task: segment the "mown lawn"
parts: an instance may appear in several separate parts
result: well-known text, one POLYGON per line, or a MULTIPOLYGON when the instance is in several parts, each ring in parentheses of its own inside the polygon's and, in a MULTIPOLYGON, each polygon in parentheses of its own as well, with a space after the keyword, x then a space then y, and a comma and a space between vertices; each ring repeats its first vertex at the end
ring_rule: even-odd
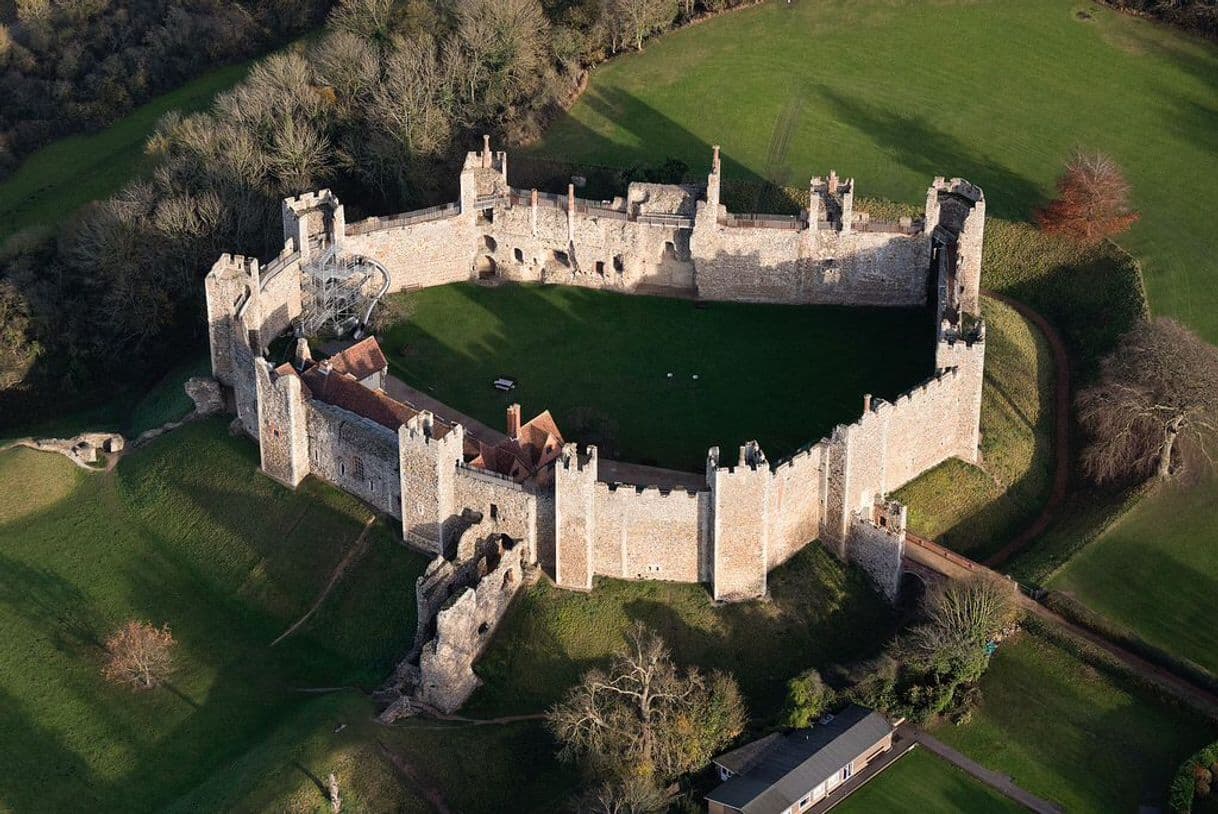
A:
POLYGON ((698 472, 704 469, 707 449, 717 444, 729 454, 747 440, 758 439, 772 461, 828 434, 835 424, 857 420, 865 392, 890 400, 931 375, 934 320, 923 309, 865 309, 694 302, 558 286, 513 285, 490 288, 469 284, 454 284, 396 296, 409 317, 379 336, 395 375, 493 427, 503 427, 505 405, 519 400, 527 417, 550 408, 568 440, 599 443, 605 456, 698 472), (494 389, 491 382, 502 374, 518 378, 518 387, 508 395, 494 389))
POLYGON ((895 630, 892 609, 872 589, 861 571, 846 568, 826 550, 813 544, 770 575, 770 596, 767 600, 716 606, 703 586, 665 582, 598 579, 592 593, 565 592, 544 581, 524 591, 475 669, 484 682, 466 709, 483 716, 543 711, 590 667, 603 664, 624 645, 626 630, 639 619, 663 636, 678 663, 728 671, 738 679, 754 719, 761 721, 776 713, 783 702, 786 681, 811 666, 822 668, 875 655, 895 630))
POLYGON ((59 140, 28 156, 11 176, 0 185, 0 244, 16 232, 32 227, 47 228, 66 220, 82 205, 114 194, 139 173, 145 162, 144 145, 160 117, 171 111, 193 112, 206 108, 215 96, 243 79, 252 63, 247 62, 216 69, 152 100, 110 126, 96 133, 70 136, 59 140))
POLYGON ((19 449, 0 454, 0 749, 6 769, 0 780, 0 808, 17 812, 76 810, 150 810, 162 807, 237 759, 313 701, 296 688, 343 685, 376 686, 409 644, 414 630, 414 582, 425 560, 398 545, 392 528, 374 525, 368 548, 305 627, 273 649, 268 645, 311 605, 337 563, 358 537, 369 510, 343 494, 311 482, 294 494, 256 473, 257 449, 246 440, 228 437, 223 419, 188 426, 127 457, 112 474, 85 473, 61 457, 19 449), (99 676, 104 636, 130 617, 170 625, 177 640, 175 673, 165 687, 143 695, 108 685, 99 676))
POLYGON ((914 748, 833 809, 841 814, 870 814, 881 811, 896 814, 927 814, 931 812, 947 814, 1018 814, 1026 809, 972 778, 961 770, 922 749, 914 748))
POLYGON ((933 175, 961 175, 985 187, 991 214, 1022 220, 1051 194, 1055 176, 1076 145, 1108 151, 1126 169, 1142 219, 1121 242, 1144 260, 1154 310, 1180 317, 1212 341, 1218 340, 1218 290, 1210 283, 1218 242, 1212 219, 1218 205, 1218 48, 1153 23, 1124 16, 1097 4, 1057 0, 919 3, 912 0, 827 0, 819 2, 774 3, 724 16, 648 43, 643 53, 624 56, 594 71, 589 89, 577 105, 530 151, 532 155, 617 167, 659 163, 672 156, 690 165, 692 177, 706 174, 712 143, 722 144, 726 175, 800 186, 831 167, 858 180, 860 193, 920 204, 933 175))
POLYGON ((1215 727, 1196 714, 1165 703, 1158 698, 1084 662, 1079 656, 1037 633, 1027 632, 1000 647, 981 683, 983 701, 968 723, 957 727, 945 725, 934 734, 989 768, 1011 775, 1016 784, 1072 813, 1134 811, 1140 802, 1164 804, 1167 784, 1182 759, 1215 737, 1215 727))
POLYGON ((978 468, 952 458, 894 493, 894 497, 909 506, 911 529, 981 561, 1000 548, 1038 514, 1045 500, 1052 479, 1053 385, 1053 359, 1046 342, 1037 329, 1009 307, 992 299, 982 301, 986 325, 986 364, 981 421, 983 466, 978 468))
POLYGON ((1212 478, 1195 487, 1167 487, 1141 501, 1094 542, 1072 557, 1063 569, 1049 581, 1049 587, 1068 593, 1089 607, 1153 645, 1191 661, 1218 675, 1218 630, 1214 623, 1215 600, 1218 596, 1218 540, 1212 530, 1218 525, 1218 481, 1212 478))

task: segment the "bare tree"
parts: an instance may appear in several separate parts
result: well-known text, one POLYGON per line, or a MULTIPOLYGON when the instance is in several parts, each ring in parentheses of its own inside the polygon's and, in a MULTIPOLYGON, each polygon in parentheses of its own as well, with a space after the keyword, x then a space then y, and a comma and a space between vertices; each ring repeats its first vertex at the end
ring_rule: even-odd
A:
POLYGON ((715 752, 742 732, 747 716, 738 687, 731 677, 717 672, 707 679, 695 668, 682 674, 675 665, 663 640, 639 622, 627 634, 627 648, 615 657, 608 671, 591 669, 547 715, 549 727, 563 745, 559 757, 586 760, 596 772, 622 777, 633 773, 668 778, 703 767, 715 752))
POLYGON ((630 41, 634 43, 636 50, 642 51, 643 41, 653 34, 667 28, 677 16, 678 12, 677 0, 607 0, 606 12, 611 24, 615 41, 630 41))
POLYGON ((111 682, 126 684, 138 689, 151 689, 159 685, 173 670, 172 650, 175 642, 168 625, 159 628, 147 623, 131 620, 109 637, 105 644, 107 656, 102 672, 104 677, 111 682))
POLYGON ((1012 581, 985 573, 967 579, 950 581, 938 586, 929 593, 923 603, 924 621, 911 629, 906 646, 911 656, 917 661, 929 664, 965 666, 964 677, 970 679, 978 677, 984 666, 984 646, 997 634, 1017 622, 1020 615, 1017 584, 1012 581))
POLYGON ((604 781, 580 796, 573 805, 573 810, 582 814, 657 814, 668 810, 674 799, 673 794, 657 785, 652 779, 635 775, 630 775, 622 778, 604 781))
POLYGON ((1161 480, 1211 462, 1218 425, 1218 350, 1173 320, 1162 317, 1140 324, 1123 337, 1116 350, 1102 361, 1099 383, 1081 392, 1077 399, 1078 419, 1091 441, 1082 454, 1083 469, 1097 482, 1103 483, 1155 476, 1161 480))
POLYGON ((1095 242, 1125 231, 1140 217, 1130 207, 1130 187, 1116 163, 1108 156, 1101 153, 1078 151, 1067 165, 1065 171, 1057 180, 1058 197, 1036 213, 1036 220, 1044 231, 1063 235, 1085 242, 1095 242))

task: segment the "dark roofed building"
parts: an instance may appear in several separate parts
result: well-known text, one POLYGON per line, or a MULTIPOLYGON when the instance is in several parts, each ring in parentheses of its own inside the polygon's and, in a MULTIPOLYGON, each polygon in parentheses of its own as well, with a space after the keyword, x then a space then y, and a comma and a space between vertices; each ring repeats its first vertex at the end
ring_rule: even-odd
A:
POLYGON ((720 756, 714 761, 724 782, 707 796, 709 814, 799 814, 826 796, 879 755, 891 748, 894 728, 880 713, 852 704, 831 718, 810 728, 797 730, 785 735, 773 734, 720 756))

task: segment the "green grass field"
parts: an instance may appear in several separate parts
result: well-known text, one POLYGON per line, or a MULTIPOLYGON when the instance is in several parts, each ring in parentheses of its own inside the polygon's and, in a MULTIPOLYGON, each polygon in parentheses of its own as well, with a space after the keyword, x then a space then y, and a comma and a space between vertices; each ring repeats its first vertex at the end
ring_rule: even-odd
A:
POLYGON ((1212 480, 1193 488, 1169 487, 1140 501, 1122 519, 1079 553, 1049 582, 1049 587, 1065 592, 1155 646, 1185 658, 1218 675, 1218 631, 1214 623, 1214 605, 1218 592, 1218 544, 1212 530, 1218 522, 1218 484, 1212 480))
POLYGON ((1037 515, 1047 496, 1052 477, 1052 404, 1053 360, 1046 342, 1037 330, 1010 307, 989 299, 982 301, 986 325, 986 365, 981 418, 983 469, 952 458, 894 493, 894 497, 909 506, 911 528, 973 558, 984 559, 998 549, 1037 515))
POLYGON ((1089 665, 1076 654, 1038 634, 1026 633, 1000 647, 981 683, 983 701, 968 723, 955 727, 946 725, 934 734, 987 767, 1011 775, 1016 784, 1074 814, 1136 811, 1139 802, 1164 803, 1167 785, 1182 759, 1214 738, 1215 728, 1194 713, 1164 704, 1155 697, 1089 665))
POLYGON ((70 136, 55 142, 27 157, 13 174, 0 185, 0 245, 12 234, 27 228, 48 228, 61 223, 86 203, 104 198, 116 192, 141 172, 145 162, 144 145, 160 117, 171 111, 193 112, 206 108, 217 94, 231 87, 244 78, 252 62, 247 62, 213 70, 149 102, 110 126, 96 133, 70 136))
POLYGON ((959 769, 922 749, 914 748, 833 809, 841 814, 871 814, 882 811, 894 814, 927 814, 931 812, 947 814, 1015 814, 1025 811, 1021 806, 975 780, 959 769))
POLYGON ((59 456, 19 449, 0 454, 0 749, 7 770, 0 780, 0 809, 17 812, 60 810, 151 810, 167 804, 241 757, 309 706, 313 698, 295 688, 343 685, 375 686, 409 644, 414 630, 414 581, 425 561, 399 546, 390 527, 374 525, 368 548, 303 629, 273 649, 268 645, 311 605, 339 560, 356 540, 369 510, 344 495, 312 482, 293 494, 256 473, 257 451, 248 441, 228 437, 222 419, 190 425, 127 457, 112 474, 86 474, 59 456), (142 695, 101 681, 101 640, 129 617, 170 624, 177 641, 177 671, 164 688, 142 695))
POLYGON ((717 18, 651 42, 643 53, 626 55, 594 71, 589 89, 568 115, 554 125, 530 154, 618 167, 680 158, 700 177, 709 166, 711 143, 722 144, 727 175, 800 186, 831 168, 857 179, 862 194, 920 203, 933 175, 962 175, 984 186, 992 215, 1023 219, 1052 192, 1054 177, 1075 145, 1107 151, 1125 168, 1143 219, 1121 242, 1143 259, 1155 311, 1179 316, 1211 340, 1218 340, 1218 288, 1212 285, 1218 239, 1212 220, 1218 201, 1218 49, 1161 26, 1115 13, 1098 4, 1056 0, 915 3, 910 0, 799 0, 794 3, 772 3, 717 18))
POLYGON ((494 288, 456 284, 399 295, 410 317, 379 335, 394 374, 491 426, 503 427, 505 405, 519 400, 527 417, 550 408, 568 440, 597 441, 606 456, 701 472, 710 445, 730 450, 755 437, 773 461, 827 435, 835 424, 857 420, 865 392, 891 399, 930 376, 932 362, 932 320, 925 311, 909 309, 864 309, 713 303, 625 295, 561 286, 505 286, 494 288), (520 385, 508 395, 490 386, 500 374, 517 377, 520 385))
POLYGON ((678 663, 728 671, 737 677, 755 720, 776 714, 785 696, 785 681, 811 666, 825 667, 866 657, 878 652, 894 629, 891 609, 870 587, 861 571, 846 568, 821 546, 810 546, 770 575, 768 601, 715 606, 704 586, 664 582, 598 579, 594 590, 587 594, 561 590, 544 581, 524 592, 475 670, 485 683, 466 708, 481 716, 543 711, 591 666, 605 663, 625 643, 624 634, 633 620, 642 620, 666 640, 678 663))

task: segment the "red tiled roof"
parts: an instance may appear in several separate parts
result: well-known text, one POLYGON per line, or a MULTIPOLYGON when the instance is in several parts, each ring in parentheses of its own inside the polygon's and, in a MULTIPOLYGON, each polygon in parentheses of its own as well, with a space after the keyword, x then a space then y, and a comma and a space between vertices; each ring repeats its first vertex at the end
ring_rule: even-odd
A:
POLYGON ((471 462, 472 466, 482 468, 512 477, 518 480, 524 480, 555 456, 563 444, 563 438, 549 411, 545 411, 521 426, 516 437, 507 439, 494 446, 480 443, 479 455, 471 462))
MULTIPOLYGON (((318 400, 349 411, 396 431, 399 427, 417 414, 414 410, 379 391, 374 391, 362 385, 351 375, 332 370, 329 374, 323 372, 318 365, 313 365, 300 374, 312 397, 318 400)), ((437 437, 441 437, 449 429, 441 424, 437 429, 437 437)))
POLYGON ((342 373, 348 373, 359 381, 387 368, 387 361, 375 337, 370 336, 330 358, 333 370, 342 373))

